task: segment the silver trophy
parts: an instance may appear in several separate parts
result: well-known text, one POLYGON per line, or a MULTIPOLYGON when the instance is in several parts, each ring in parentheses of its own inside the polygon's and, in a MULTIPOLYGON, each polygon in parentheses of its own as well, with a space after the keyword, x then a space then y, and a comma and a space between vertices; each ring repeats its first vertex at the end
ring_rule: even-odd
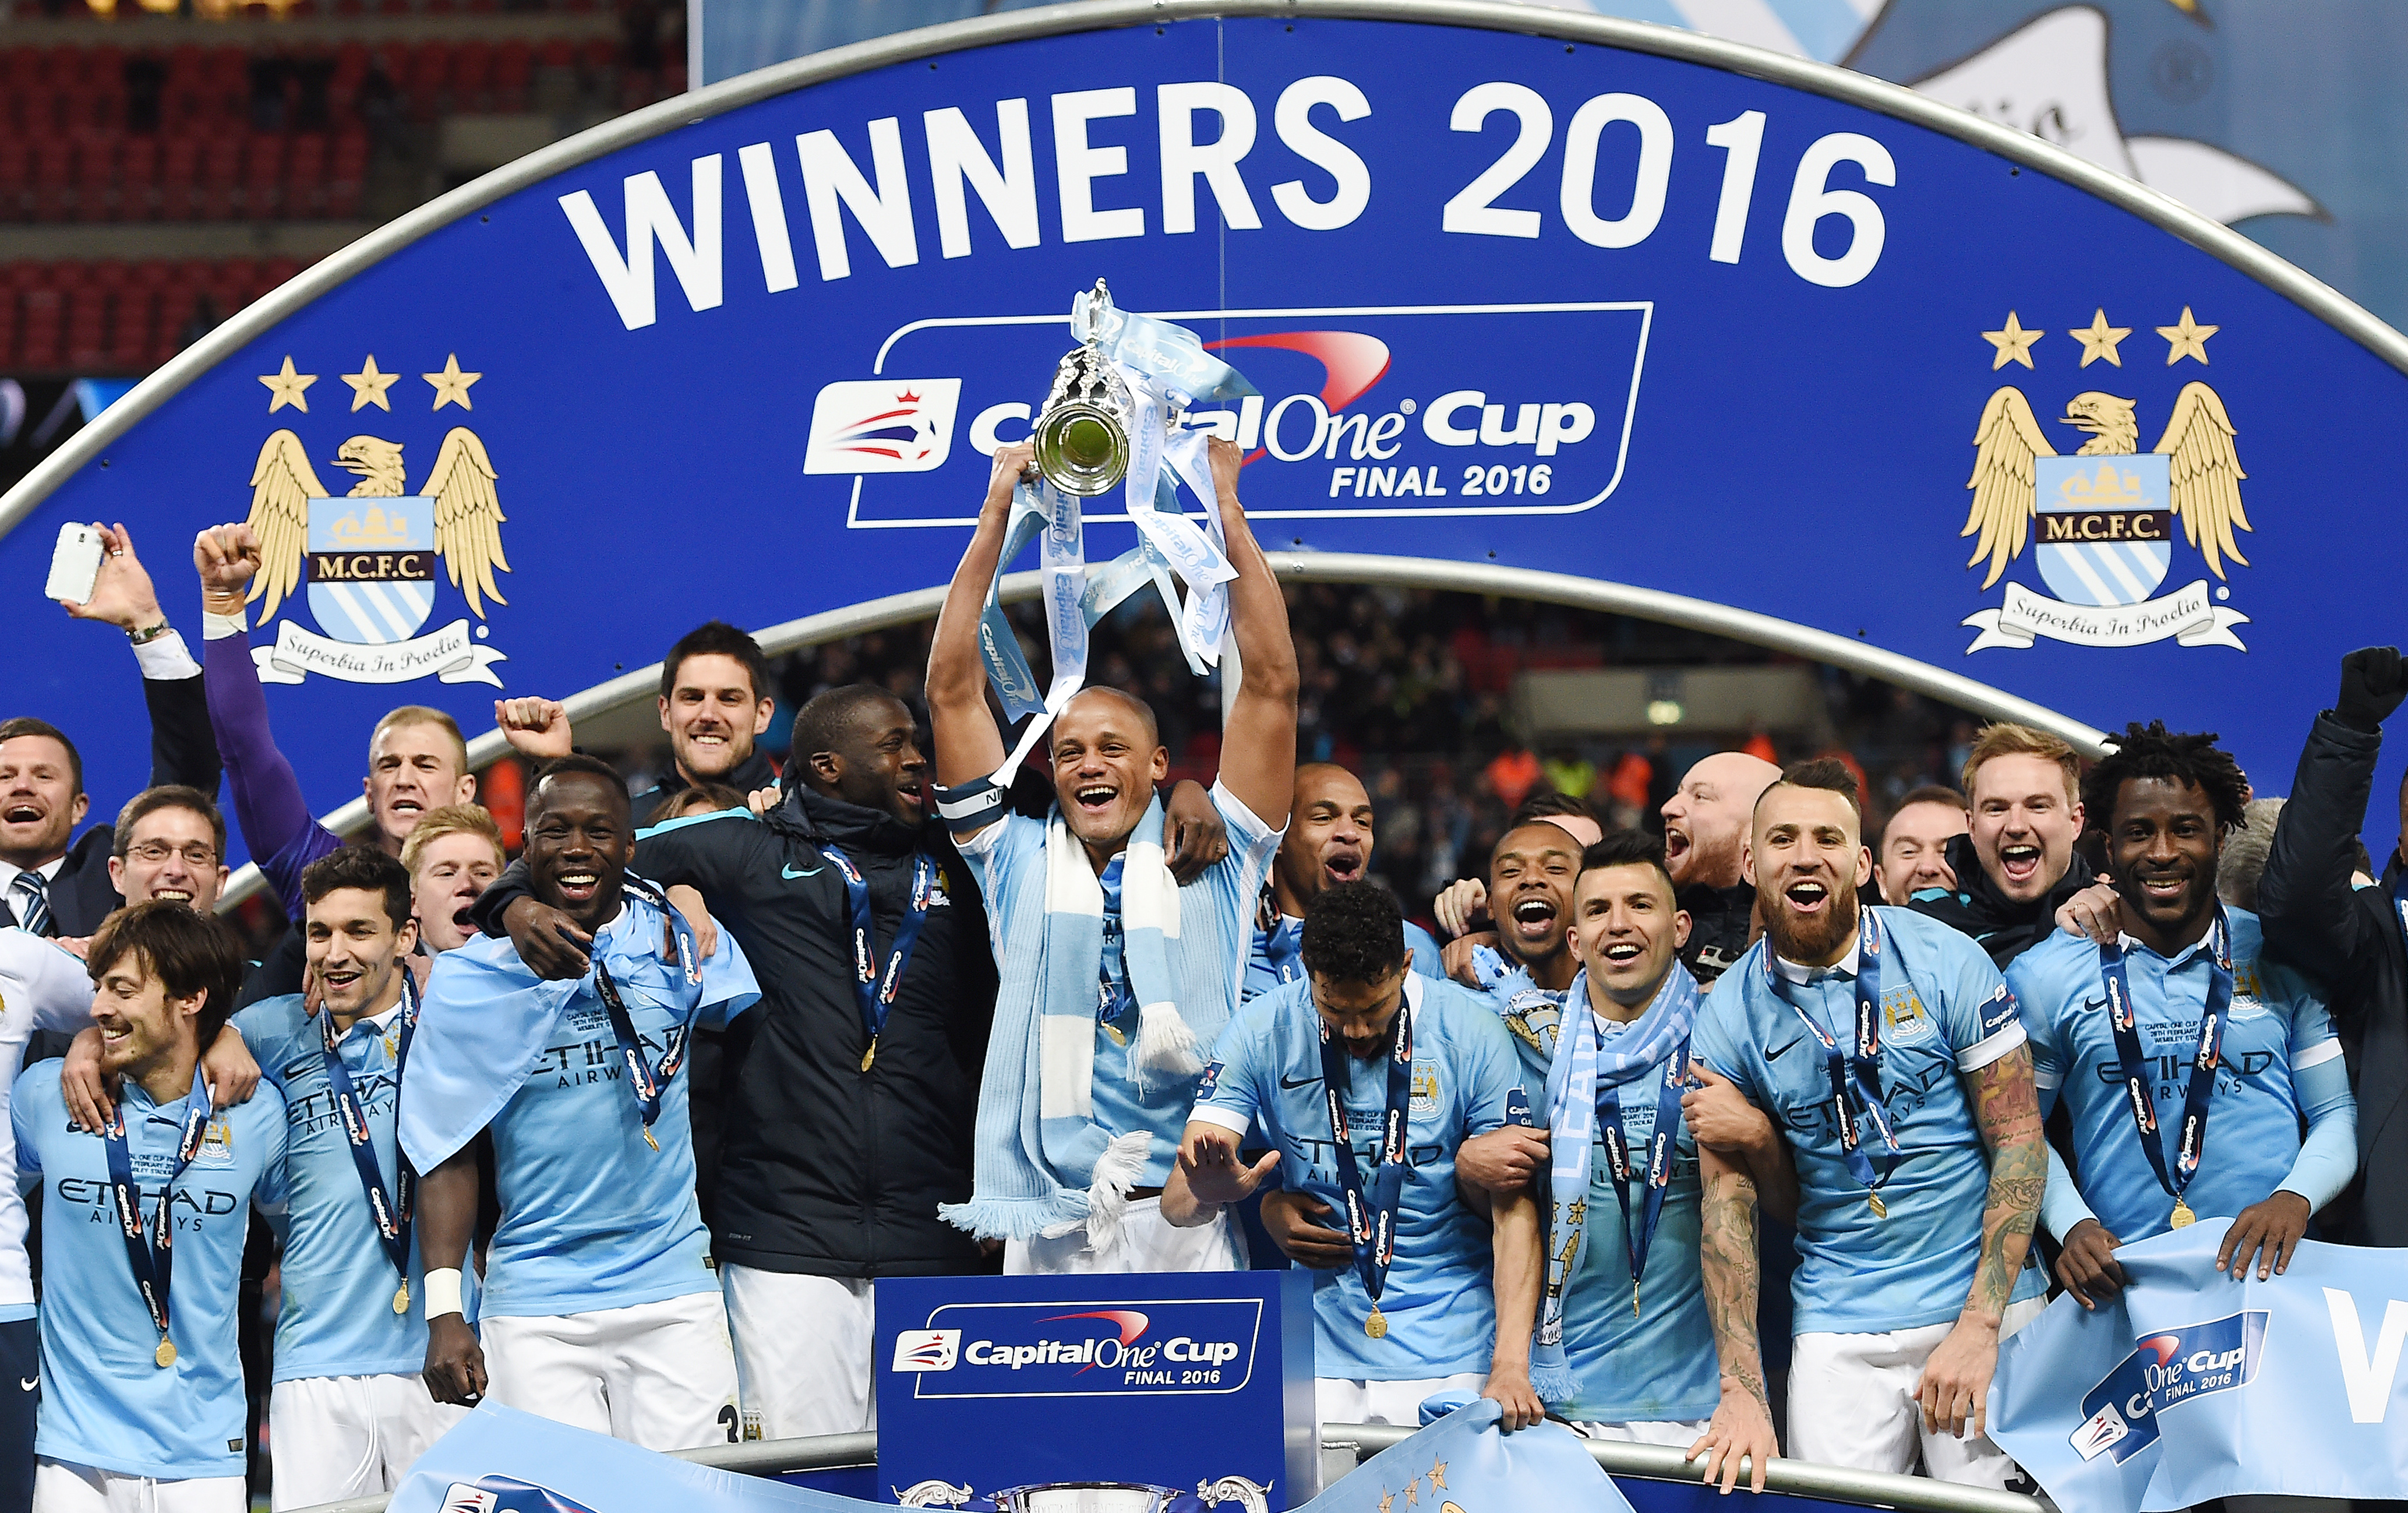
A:
POLYGON ((1126 474, 1130 454, 1129 436, 1136 408, 1128 388, 1101 342, 1117 325, 1105 282, 1100 277, 1087 299, 1085 338, 1059 363, 1053 385, 1031 431, 1035 465, 1040 474, 1063 493, 1082 498, 1099 496, 1119 485, 1126 474))
POLYGON ((1198 1482, 1192 1499, 1170 1488, 1142 1483, 1110 1481, 1071 1481, 1032 1484, 1000 1490, 980 1498, 969 1485, 929 1479, 896 1491, 902 1506, 961 1509, 974 1504, 994 1508, 996 1513, 1168 1513, 1175 1503, 1191 1512, 1235 1503, 1241 1513, 1267 1513, 1269 1486, 1235 1475, 1198 1482))

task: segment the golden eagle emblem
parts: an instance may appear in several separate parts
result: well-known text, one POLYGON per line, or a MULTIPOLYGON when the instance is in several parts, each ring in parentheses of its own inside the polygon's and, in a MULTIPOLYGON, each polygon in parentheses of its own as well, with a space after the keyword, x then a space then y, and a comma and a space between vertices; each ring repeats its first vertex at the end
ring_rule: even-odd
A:
MULTIPOLYGON (((424 499, 433 507, 433 549, 480 620, 485 618, 484 599, 508 603, 495 585, 494 570, 509 571, 498 527, 506 521, 495 488, 496 474, 482 440, 466 426, 455 426, 442 439, 432 471, 413 497, 406 486, 402 444, 368 435, 356 435, 341 443, 332 463, 359 476, 345 497, 367 499, 424 499)), ((309 516, 313 501, 329 499, 296 433, 279 428, 262 444, 251 481, 253 495, 248 524, 258 537, 264 562, 248 597, 254 602, 265 598, 260 620, 269 619, 300 584, 304 558, 311 550, 309 516)), ((372 509, 368 517, 380 525, 384 517, 372 509)))
MULTIPOLYGON (((2247 566, 2233 532, 2252 530, 2238 486, 2244 477, 2234 444, 2235 429, 2218 395, 2202 381, 2184 385, 2154 453, 2167 458, 2167 504, 2218 580, 2227 578, 2224 558, 2247 566)), ((1985 405, 1975 434, 1976 460, 1966 486, 1974 493, 1962 537, 1979 537, 1968 568, 1989 561, 1984 589, 1997 584, 2008 562, 2023 554, 2039 509, 2037 480, 2039 459, 2057 456, 2023 392, 2009 384, 1995 391, 1985 405)), ((2140 433, 2136 401, 2089 390, 2070 399, 2061 422, 2089 434, 2073 456, 2134 456, 2140 433)))

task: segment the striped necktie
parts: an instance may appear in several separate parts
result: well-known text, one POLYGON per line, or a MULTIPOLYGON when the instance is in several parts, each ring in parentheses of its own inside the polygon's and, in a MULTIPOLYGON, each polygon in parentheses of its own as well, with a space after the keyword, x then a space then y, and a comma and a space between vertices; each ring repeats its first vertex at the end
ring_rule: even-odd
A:
POLYGON ((10 894, 10 903, 20 925, 30 933, 39 936, 51 935, 52 918, 47 896, 47 880, 38 872, 27 871, 20 873, 14 882, 10 894))

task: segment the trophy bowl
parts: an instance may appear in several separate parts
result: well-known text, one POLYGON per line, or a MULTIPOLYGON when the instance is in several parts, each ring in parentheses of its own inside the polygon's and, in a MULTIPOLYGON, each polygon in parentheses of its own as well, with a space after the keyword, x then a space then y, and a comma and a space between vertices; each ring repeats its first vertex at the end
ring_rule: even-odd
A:
POLYGON ((1172 1489, 1136 1483, 1095 1481, 1038 1484, 1001 1490, 992 1495, 998 1513, 1163 1513, 1176 1493, 1172 1489))
POLYGON ((1119 485, 1126 474, 1130 454, 1129 427, 1135 406, 1126 384, 1101 348, 1091 342, 1073 350, 1062 359, 1051 391, 1031 431, 1035 466, 1043 477, 1063 493, 1082 498, 1099 496, 1119 485))

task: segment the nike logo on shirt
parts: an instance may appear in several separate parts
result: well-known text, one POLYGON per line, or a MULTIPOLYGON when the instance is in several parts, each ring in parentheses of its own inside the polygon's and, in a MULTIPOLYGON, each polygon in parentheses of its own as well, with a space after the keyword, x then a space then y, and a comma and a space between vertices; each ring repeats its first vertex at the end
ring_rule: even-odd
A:
POLYGON ((1793 1040, 1778 1048, 1767 1050, 1764 1054, 1765 1059, 1768 1062, 1780 1057, 1801 1042, 1797 1040, 1793 1040))
POLYGON ((786 880, 794 880, 816 875, 824 869, 815 867, 807 871, 798 871, 788 864, 781 868, 781 876, 786 880))
POLYGON ((2084 1011, 2094 1011, 2107 1006, 2107 1000, 2103 997, 2094 999, 2086 998, 2083 1001, 2082 1007, 2084 1011))
POLYGON ((1293 1089, 1313 1085, 1321 1080, 1317 1075, 1299 1079, 1290 1079, 1283 1075, 1280 1079, 1280 1085, 1284 1089, 1293 1089))
POLYGON ((31 1391, 36 1390, 39 1384, 39 1377, 30 1378, 21 1378, 21 1391, 31 1391))

